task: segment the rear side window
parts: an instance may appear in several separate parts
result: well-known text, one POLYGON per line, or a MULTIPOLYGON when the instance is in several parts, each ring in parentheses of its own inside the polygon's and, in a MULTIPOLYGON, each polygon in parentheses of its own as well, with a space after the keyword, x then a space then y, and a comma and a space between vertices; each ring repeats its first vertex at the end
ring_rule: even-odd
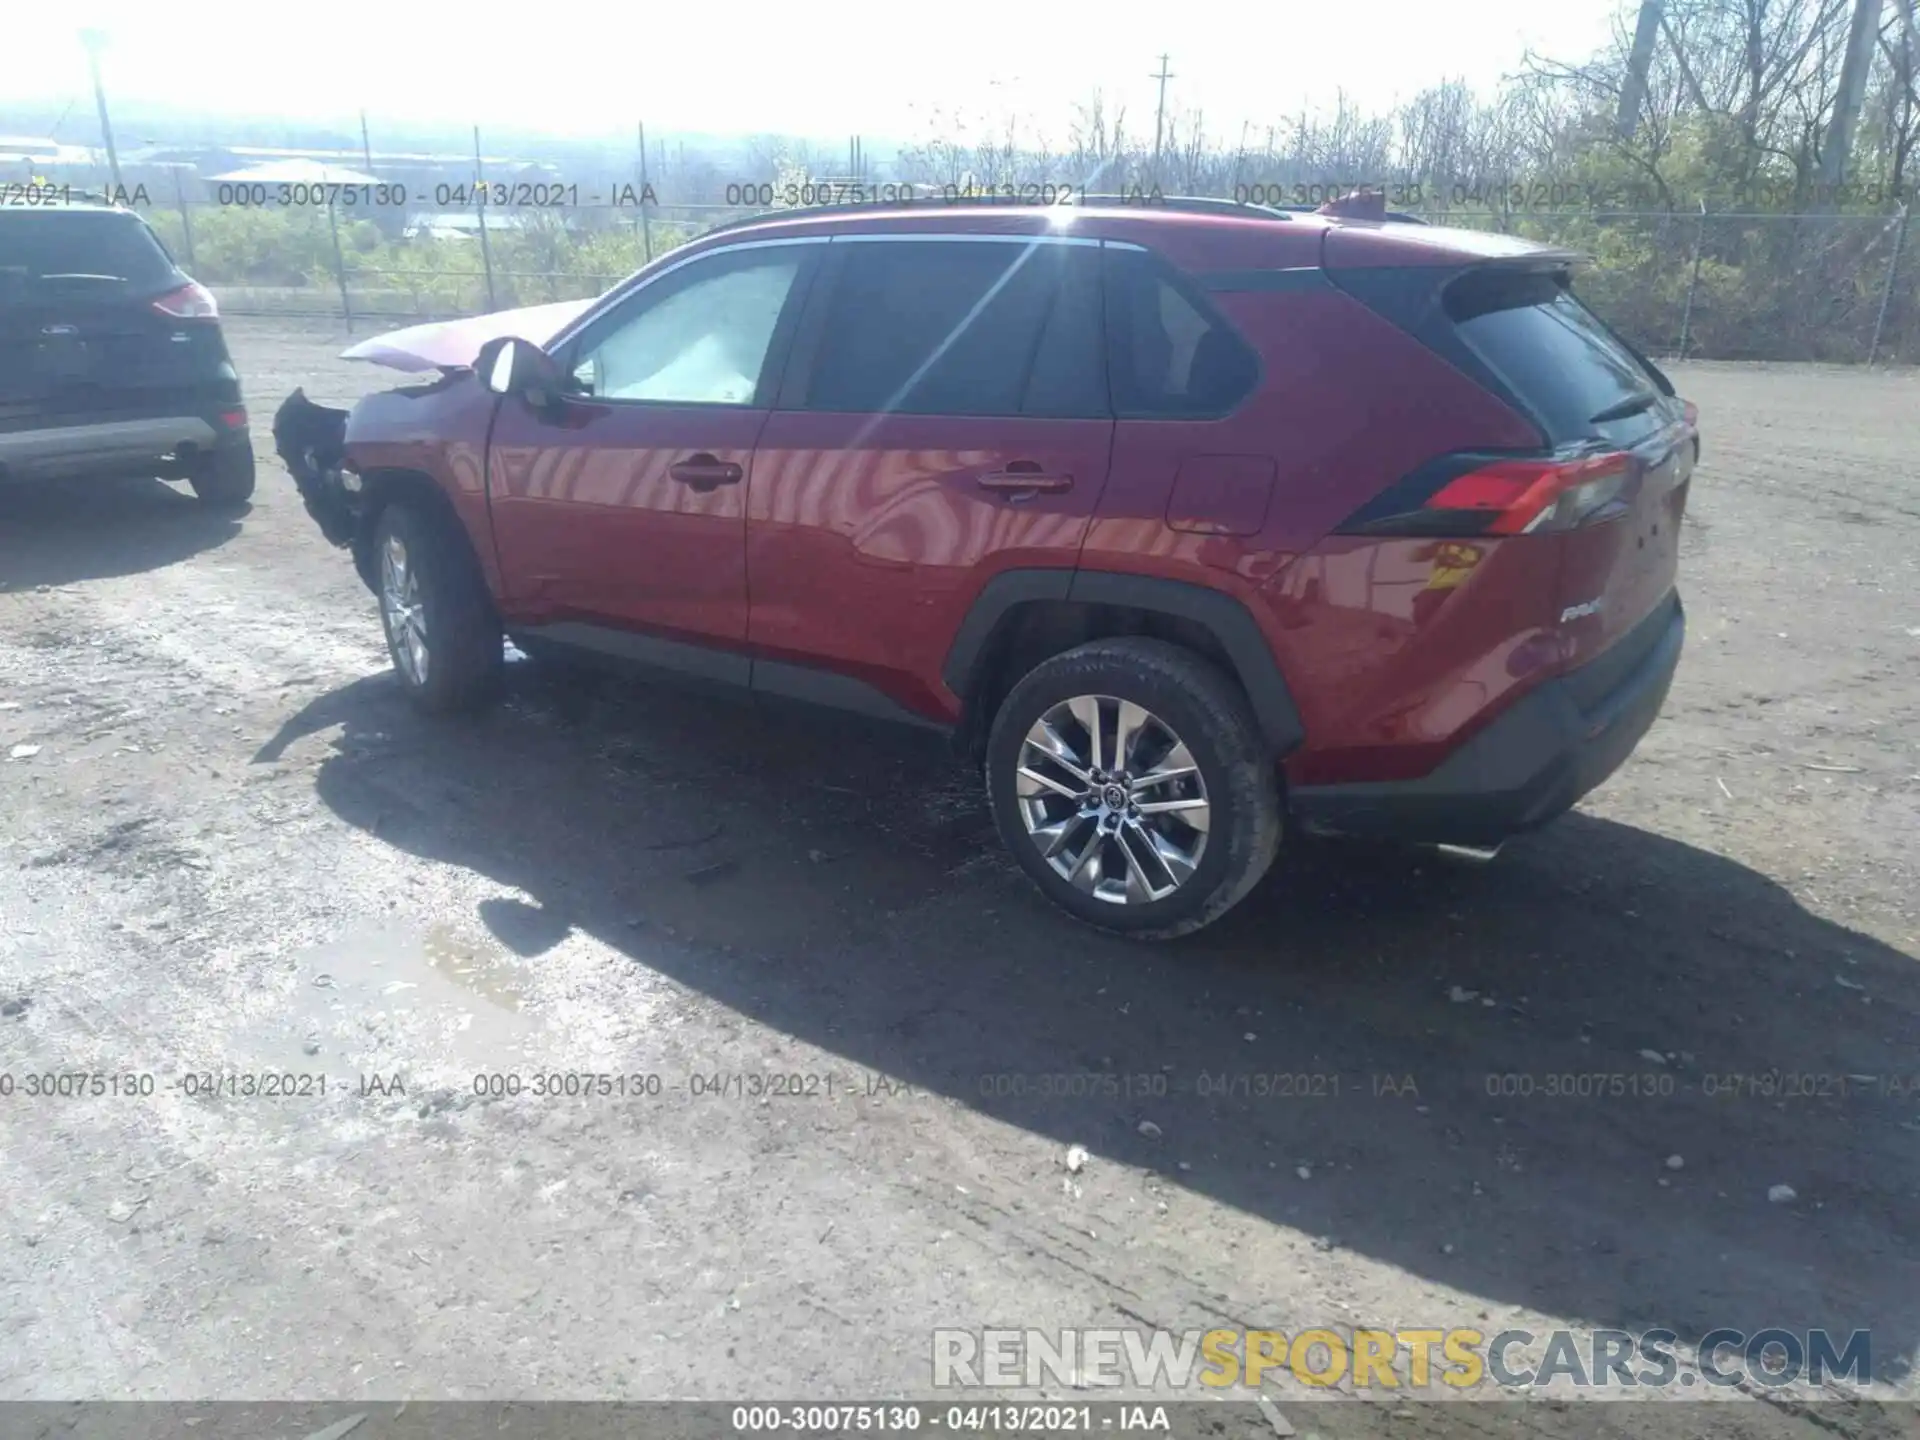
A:
POLYGON ((1109 247, 1105 253, 1109 371, 1115 410, 1125 418, 1199 418, 1224 415, 1240 403, 1258 382, 1259 360, 1246 342, 1164 263, 1142 252, 1109 247))
POLYGON ((0 212, 0 298, 55 286, 112 280, 133 291, 165 287, 174 278, 174 264, 152 232, 135 216, 107 211, 16 210, 0 212))
POLYGON ((1561 275, 1537 273, 1513 274, 1495 271, 1465 276, 1448 289, 1445 306, 1463 341, 1535 415, 1555 444, 1603 434, 1620 440, 1654 427, 1661 418, 1655 407, 1664 392, 1656 377, 1572 294, 1561 275))
POLYGON ((1046 323, 1042 329, 1024 394, 1021 414, 1039 417, 1103 417, 1109 414, 1099 272, 1095 249, 1054 246, 1059 258, 1052 265, 1059 273, 1046 323))
POLYGON ((849 240, 835 243, 837 278, 833 281, 801 406, 835 412, 1018 416, 1097 416, 1106 412, 1100 362, 1095 248, 1051 243, 849 240))

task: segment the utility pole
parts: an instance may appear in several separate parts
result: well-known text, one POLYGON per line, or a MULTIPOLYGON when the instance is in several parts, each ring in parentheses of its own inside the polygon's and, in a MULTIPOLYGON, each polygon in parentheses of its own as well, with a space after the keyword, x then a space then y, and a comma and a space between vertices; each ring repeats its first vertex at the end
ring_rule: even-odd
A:
POLYGON ((644 122, 637 122, 637 144, 639 159, 639 175, 641 187, 640 203, 644 258, 646 263, 651 263, 654 257, 651 226, 651 208, 647 196, 650 188, 644 122))
POLYGON ((363 159, 366 173, 370 175, 374 172, 371 153, 370 140, 366 111, 363 107, 359 113, 363 144, 363 159))
POLYGON ((485 279, 488 312, 498 309, 487 221, 486 186, 479 126, 475 125, 473 131, 476 182, 475 186, 476 214, 485 279))
POLYGON ((1645 97, 1653 52, 1663 23, 1665 0, 1642 0, 1616 117, 1616 132, 1621 141, 1632 139, 1645 97))
POLYGON ((1837 189, 1845 180, 1853 135, 1864 102, 1882 8, 1882 0, 1855 0, 1851 26, 1834 111, 1819 155, 1818 180, 1822 193, 1820 208, 1833 201, 1837 189))
POLYGON ((87 53, 101 131, 108 158, 113 188, 116 195, 123 193, 122 179, 107 108, 99 63, 99 53, 105 43, 105 33, 96 29, 86 29, 81 32, 81 39, 87 53))
POLYGON ((1153 165, 1153 182, 1157 187, 1160 179, 1167 81, 1174 77, 1168 68, 1169 56, 1163 52, 1159 71, 1150 77, 1158 80, 1158 100, 1156 110, 1156 126, 1153 165))

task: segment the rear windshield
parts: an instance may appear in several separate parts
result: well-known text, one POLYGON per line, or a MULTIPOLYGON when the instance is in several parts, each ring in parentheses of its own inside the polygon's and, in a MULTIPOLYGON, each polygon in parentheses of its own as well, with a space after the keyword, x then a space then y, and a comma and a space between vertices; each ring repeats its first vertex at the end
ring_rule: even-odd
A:
POLYGON ((1457 281, 1447 292, 1446 308, 1466 344, 1541 421, 1554 444, 1599 435, 1616 438, 1657 425, 1663 391, 1655 375, 1575 297, 1559 274, 1482 272, 1457 281))
POLYGON ((108 211, 0 210, 0 298, 53 285, 86 285, 86 277, 102 277, 119 283, 121 288, 137 291, 164 286, 174 275, 173 262, 150 230, 136 216, 108 211))

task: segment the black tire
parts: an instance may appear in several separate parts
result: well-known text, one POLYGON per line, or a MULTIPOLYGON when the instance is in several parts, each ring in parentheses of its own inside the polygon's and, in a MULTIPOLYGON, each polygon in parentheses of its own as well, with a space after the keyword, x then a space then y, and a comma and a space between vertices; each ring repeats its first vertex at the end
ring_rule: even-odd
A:
POLYGON ((997 712, 987 743, 985 777, 996 825, 1016 861, 1053 903, 1090 925, 1142 939, 1165 939, 1193 932, 1213 922, 1247 895, 1272 865, 1281 839, 1282 815, 1277 766, 1239 689, 1213 663, 1177 645, 1152 639, 1123 638, 1091 642, 1042 662, 1016 684, 997 712), (1141 706, 1184 744, 1198 770, 1208 808, 1208 830, 1191 874, 1164 898, 1137 898, 1125 903, 1100 898, 1065 879, 1047 859, 1023 820, 1018 774, 1028 733, 1052 708, 1083 695, 1107 697, 1141 706))
POLYGON ((213 451, 188 475, 189 485, 203 505, 216 509, 232 509, 247 504, 255 490, 255 460, 250 446, 235 446, 213 451))
POLYGON ((396 678, 410 701, 423 712, 442 714, 474 709, 497 693, 504 661, 502 628, 463 530, 451 515, 417 500, 401 498, 385 506, 375 523, 372 556, 376 595, 396 678), (403 650, 405 623, 397 619, 386 592, 386 559, 395 541, 413 578, 413 609, 424 625, 425 664, 417 669, 403 650))

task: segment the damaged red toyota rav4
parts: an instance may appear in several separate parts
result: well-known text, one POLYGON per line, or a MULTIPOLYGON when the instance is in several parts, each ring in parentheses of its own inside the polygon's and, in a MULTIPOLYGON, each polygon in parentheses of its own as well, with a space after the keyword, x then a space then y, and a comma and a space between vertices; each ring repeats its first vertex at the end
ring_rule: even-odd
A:
POLYGON ((1656 718, 1682 649, 1676 547, 1698 444, 1695 413, 1657 368, 1575 298, 1573 255, 1498 236, 1343 213, 1290 213, 1195 200, 1160 207, 960 208, 794 212, 726 227, 662 258, 602 298, 396 332, 347 352, 433 376, 338 413, 290 398, 275 434, 313 514, 377 595, 400 685, 425 710, 471 707, 495 686, 507 635, 528 655, 580 653, 944 729, 981 764, 1001 836, 1042 892, 1083 921, 1160 938, 1204 927, 1249 893, 1291 829, 1486 847, 1553 819, 1617 768, 1656 718))

